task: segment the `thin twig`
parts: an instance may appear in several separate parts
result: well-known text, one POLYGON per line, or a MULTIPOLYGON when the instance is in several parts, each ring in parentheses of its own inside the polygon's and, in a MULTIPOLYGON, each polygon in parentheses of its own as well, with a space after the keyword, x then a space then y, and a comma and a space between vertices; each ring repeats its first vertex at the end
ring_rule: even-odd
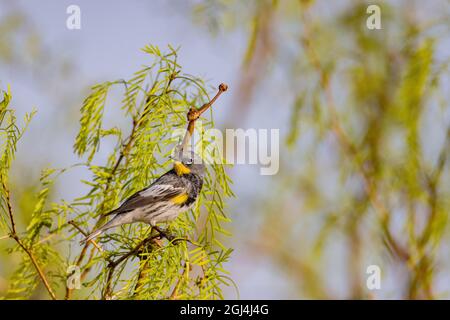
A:
POLYGON ((188 124, 186 132, 182 142, 182 151, 186 150, 190 140, 193 135, 196 120, 207 110, 212 106, 222 93, 228 90, 228 86, 222 82, 218 87, 218 91, 214 97, 207 103, 198 109, 194 107, 191 107, 187 114, 188 124))
POLYGON ((174 287, 172 293, 171 293, 169 298, 170 300, 174 300, 177 299, 178 295, 178 291, 179 291, 181 285, 182 279, 185 275, 187 271, 187 267, 188 268, 186 263, 184 263, 183 270, 182 274, 180 276, 177 281, 177 282, 174 287))
POLYGON ((29 257, 31 261, 49 294, 53 300, 56 300, 56 297, 44 273, 32 252, 32 249, 27 247, 23 242, 18 236, 16 230, 16 226, 10 199, 10 192, 5 183, 3 177, 1 179, 3 188, 6 194, 6 203, 11 225, 11 234, 8 236, 16 241, 16 242, 29 257))
MULTIPOLYGON (((87 237, 88 235, 89 234, 85 232, 81 229, 82 228, 78 226, 75 221, 71 220, 68 223, 75 227, 83 236, 87 237)), ((101 246, 93 239, 90 240, 97 249, 101 252, 103 252, 103 250, 101 246)))
POLYGON ((16 230, 15 221, 13 216, 11 203, 10 198, 10 193, 5 183, 5 179, 2 177, 1 177, 3 189, 5 192, 6 196, 6 200, 7 208, 10 220, 11 226, 11 232, 14 236, 16 234, 16 230))
POLYGON ((16 241, 22 249, 26 252, 35 268, 48 292, 53 300, 56 300, 56 297, 43 271, 39 265, 31 250, 26 247, 23 243, 18 237, 17 235, 13 235, 12 238, 16 240, 16 241))
POLYGON ((150 230, 150 235, 139 243, 132 249, 123 255, 119 258, 115 260, 110 262, 107 266, 108 270, 107 281, 103 294, 102 298, 107 299, 111 296, 112 292, 112 287, 111 289, 112 281, 112 277, 116 267, 131 256, 136 256, 139 252, 141 248, 153 242, 156 238, 161 237, 161 234, 152 235, 150 230))
MULTIPOLYGON (((139 257, 141 263, 140 264, 139 270, 137 278, 135 287, 134 288, 134 294, 132 295, 136 296, 139 292, 141 288, 145 285, 145 278, 147 278, 147 276, 150 270, 149 269, 150 260, 148 256, 141 254, 139 257), (141 261, 145 260, 143 263, 141 261)), ((161 248, 162 246, 157 239, 158 238, 154 238, 152 242, 161 248)), ((159 233, 159 238, 163 237, 161 233, 159 233)), ((149 247, 146 243, 143 247, 149 247)), ((152 249, 150 246, 150 250, 152 249)))

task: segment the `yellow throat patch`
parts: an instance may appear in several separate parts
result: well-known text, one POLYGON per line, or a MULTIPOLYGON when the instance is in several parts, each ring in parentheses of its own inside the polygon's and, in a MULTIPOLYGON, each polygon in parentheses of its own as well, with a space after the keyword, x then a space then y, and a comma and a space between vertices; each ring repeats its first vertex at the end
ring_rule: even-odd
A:
POLYGON ((188 198, 188 194, 184 193, 179 195, 178 195, 170 199, 170 201, 171 201, 176 204, 180 204, 180 205, 186 202, 188 198))
POLYGON ((185 166, 182 162, 176 161, 174 164, 174 168, 178 176, 182 176, 181 175, 190 173, 192 171, 189 168, 185 166))

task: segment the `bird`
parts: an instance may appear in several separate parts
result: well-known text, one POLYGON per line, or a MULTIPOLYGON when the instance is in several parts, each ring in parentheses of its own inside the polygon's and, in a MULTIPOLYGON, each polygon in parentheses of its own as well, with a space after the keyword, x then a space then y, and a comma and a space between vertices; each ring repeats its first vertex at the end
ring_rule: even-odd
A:
POLYGON ((111 211, 104 216, 115 215, 111 220, 88 235, 81 243, 85 243, 94 239, 109 229, 125 224, 140 222, 144 222, 155 228, 157 224, 172 221, 182 213, 192 208, 196 202, 202 189, 205 172, 205 166, 201 157, 192 151, 185 151, 181 150, 175 153, 173 168, 159 177, 151 184, 147 187, 133 194, 121 204, 118 208, 111 211))

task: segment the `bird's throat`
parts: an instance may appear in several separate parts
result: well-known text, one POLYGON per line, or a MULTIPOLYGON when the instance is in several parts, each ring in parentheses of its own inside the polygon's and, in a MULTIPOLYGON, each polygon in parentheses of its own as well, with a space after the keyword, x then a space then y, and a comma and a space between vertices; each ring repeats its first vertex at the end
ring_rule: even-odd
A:
POLYGON ((178 161, 174 163, 174 168, 178 176, 185 175, 183 174, 188 174, 192 171, 181 162, 178 161))

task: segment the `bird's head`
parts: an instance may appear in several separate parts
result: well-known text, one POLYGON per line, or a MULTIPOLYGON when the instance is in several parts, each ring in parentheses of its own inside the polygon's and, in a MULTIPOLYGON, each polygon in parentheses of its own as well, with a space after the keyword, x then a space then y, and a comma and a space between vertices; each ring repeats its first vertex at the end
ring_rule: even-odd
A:
POLYGON ((197 174, 203 177, 205 170, 204 162, 201 157, 192 151, 184 151, 179 148, 175 149, 175 154, 172 158, 174 161, 174 168, 177 174, 180 175, 191 173, 197 174))

